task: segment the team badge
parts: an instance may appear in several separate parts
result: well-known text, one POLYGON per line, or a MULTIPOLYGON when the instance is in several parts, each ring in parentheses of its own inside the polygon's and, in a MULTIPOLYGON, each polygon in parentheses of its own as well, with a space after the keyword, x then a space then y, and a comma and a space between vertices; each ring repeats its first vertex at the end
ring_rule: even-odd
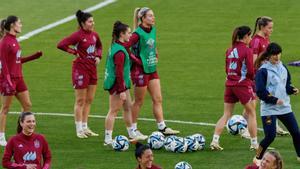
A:
POLYGON ((154 44, 155 40, 151 38, 145 43, 150 47, 148 48, 154 48, 154 44))
POLYGON ((269 125, 273 124, 272 123, 272 121, 271 116, 267 116, 266 120, 266 124, 269 125))
POLYGON ((40 144, 39 140, 35 140, 34 143, 34 147, 36 148, 40 148, 40 144))

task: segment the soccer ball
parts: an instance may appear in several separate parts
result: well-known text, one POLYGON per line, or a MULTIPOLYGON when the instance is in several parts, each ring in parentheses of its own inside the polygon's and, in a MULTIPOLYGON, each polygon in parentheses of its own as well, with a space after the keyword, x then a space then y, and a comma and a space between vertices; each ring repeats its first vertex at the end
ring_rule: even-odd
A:
POLYGON ((184 161, 182 161, 180 162, 175 165, 175 169, 192 169, 192 166, 188 163, 184 161))
POLYGON ((187 143, 184 138, 180 137, 175 137, 177 138, 174 138, 172 145, 173 146, 171 150, 174 152, 178 153, 182 153, 186 152, 188 147, 187 143))
POLYGON ((191 136, 194 137, 196 139, 199 144, 198 150, 203 150, 205 147, 205 137, 201 134, 197 133, 191 136))
POLYGON ((127 137, 122 135, 119 135, 118 137, 117 135, 113 141, 112 146, 114 150, 120 151, 124 151, 128 149, 129 147, 129 141, 127 137))
POLYGON ((227 121, 227 125, 226 125, 228 132, 232 134, 232 135, 236 135, 240 133, 240 131, 247 128, 247 122, 243 116, 239 115, 234 115, 227 121))
POLYGON ((190 151, 194 151, 198 150, 199 146, 200 146, 198 141, 197 141, 195 137, 191 136, 187 136, 185 139, 185 141, 186 141, 188 146, 187 150, 190 151))
POLYGON ((163 147, 164 146, 164 142, 165 138, 163 134, 161 132, 155 131, 157 132, 153 132, 149 137, 147 142, 149 145, 151 149, 159 149, 163 147))
POLYGON ((173 151, 176 143, 174 141, 177 136, 171 135, 173 136, 170 136, 166 137, 164 142, 164 146, 167 151, 173 151))

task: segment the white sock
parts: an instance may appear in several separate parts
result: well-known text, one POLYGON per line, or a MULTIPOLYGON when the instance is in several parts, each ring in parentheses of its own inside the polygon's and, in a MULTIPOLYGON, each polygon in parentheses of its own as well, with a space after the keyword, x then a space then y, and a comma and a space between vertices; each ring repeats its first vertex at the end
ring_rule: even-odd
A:
POLYGON ((81 131, 82 131, 82 122, 80 121, 76 121, 75 123, 76 127, 76 131, 77 133, 81 131))
POLYGON ((215 134, 213 136, 213 142, 219 143, 219 140, 220 136, 215 134))
POLYGON ((258 144, 257 139, 257 137, 253 137, 255 138, 251 138, 251 144, 256 144, 254 145, 258 144))
POLYGON ((127 130, 129 137, 134 137, 135 133, 134 132, 133 127, 127 127, 127 130))
POLYGON ((157 125, 159 130, 163 130, 166 126, 165 122, 164 121, 157 123, 157 125))
POLYGON ((0 132, 0 138, 4 138, 5 141, 5 133, 4 132, 0 132))
POLYGON ((82 128, 83 130, 88 128, 87 122, 82 122, 82 128))
POLYGON ((134 131, 137 130, 137 123, 132 123, 132 127, 134 131))
POLYGON ((108 142, 112 140, 112 130, 105 130, 105 142, 108 142))

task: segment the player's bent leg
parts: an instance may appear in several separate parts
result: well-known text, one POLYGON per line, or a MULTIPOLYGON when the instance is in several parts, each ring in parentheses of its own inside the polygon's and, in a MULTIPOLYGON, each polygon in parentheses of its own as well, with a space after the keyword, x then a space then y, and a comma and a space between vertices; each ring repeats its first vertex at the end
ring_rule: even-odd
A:
POLYGON ((220 119, 218 121, 216 125, 212 141, 210 145, 211 150, 223 150, 223 149, 219 144, 219 140, 221 133, 222 133, 225 126, 228 120, 232 115, 233 110, 235 105, 235 103, 224 103, 224 113, 220 119))
POLYGON ((78 138, 86 138, 88 137, 84 134, 82 126, 83 110, 85 104, 86 98, 87 89, 75 89, 75 99, 74 110, 74 114, 76 129, 76 134, 78 138))
POLYGON ((32 104, 30 99, 30 95, 28 90, 25 91, 21 92, 20 92, 16 94, 16 97, 20 103, 22 107, 22 112, 29 112, 31 110, 32 104))
POLYGON ((123 102, 120 98, 120 95, 110 95, 109 98, 109 110, 105 120, 105 134, 104 145, 110 145, 112 142, 112 134, 114 126, 115 119, 117 116, 117 114, 120 110, 123 104, 123 102))
POLYGON ((160 80, 158 79, 153 79, 149 81, 148 90, 150 94, 152 99, 153 113, 155 117, 158 127, 159 131, 163 133, 165 135, 174 135, 180 133, 180 131, 172 129, 172 128, 166 126, 164 119, 162 105, 162 98, 161 91, 160 80))
POLYGON ((96 91, 97 85, 89 85, 87 89, 87 90, 86 100, 84 106, 83 111, 82 126, 84 134, 88 136, 98 136, 100 135, 96 133, 91 130, 88 126, 88 117, 90 112, 90 108, 92 103, 93 102, 96 91))
POLYGON ((2 103, 0 117, 0 146, 6 146, 7 142, 6 141, 5 135, 6 121, 7 115, 9 111, 9 109, 13 99, 13 96, 1 96, 2 103))

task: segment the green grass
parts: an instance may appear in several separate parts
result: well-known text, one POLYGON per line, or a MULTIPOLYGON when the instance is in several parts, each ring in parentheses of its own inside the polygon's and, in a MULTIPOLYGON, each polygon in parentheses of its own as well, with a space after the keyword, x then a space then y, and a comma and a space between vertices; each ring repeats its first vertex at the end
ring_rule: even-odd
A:
MULTIPOLYGON (((251 1, 239 0, 212 0, 208 1, 198 0, 185 1, 181 0, 158 0, 154 1, 146 0, 120 0, 93 13, 96 24, 96 30, 100 35, 104 48, 104 59, 111 40, 112 24, 118 19, 132 26, 132 15, 135 7, 148 6, 154 10, 156 17, 156 24, 158 31, 159 73, 161 81, 165 119, 215 123, 223 112, 223 95, 225 75, 224 70, 224 54, 226 49, 230 44, 231 34, 235 26, 248 25, 253 28, 256 17, 263 15, 271 16, 274 20, 274 31, 270 39, 282 45, 283 49, 282 60, 286 63, 293 60, 299 60, 298 50, 299 46, 300 26, 298 19, 300 12, 298 8, 300 4, 297 0, 277 1, 268 0, 264 1, 255 0, 251 1)), ((29 54, 38 50, 44 50, 44 56, 37 61, 25 64, 23 68, 24 76, 30 92, 33 105, 33 112, 44 112, 73 113, 74 93, 71 83, 71 56, 56 49, 57 42, 77 29, 77 24, 75 20, 44 32, 21 43, 23 55, 29 54)), ((58 169, 65 168, 75 169, 113 168, 133 168, 136 164, 133 153, 133 147, 128 151, 120 153, 102 147, 104 124, 104 119, 90 118, 91 128, 98 131, 101 137, 81 140, 75 138, 73 119, 69 117, 57 117, 37 116, 38 124, 38 132, 46 135, 53 153, 53 168, 58 169)), ((159 164, 166 169, 171 169, 178 161, 185 160, 192 164, 193 168, 214 169, 226 168, 239 169, 250 163, 254 155, 253 152, 248 151, 248 141, 224 133, 221 138, 221 143, 226 149, 222 152, 212 152, 208 149, 202 152, 179 154, 170 153, 163 150, 155 151, 155 163, 159 164)), ((39 0, 2 0, 0 8, 0 19, 12 13, 21 17, 23 21, 23 33, 27 32, 75 13, 78 8, 83 9, 99 2, 88 0, 59 0, 43 1, 43 5, 39 0)), ((102 88, 105 58, 100 64, 98 68, 99 83, 91 114, 96 115, 106 115, 108 108, 108 94, 102 88)), ((291 137, 278 137, 272 145, 278 149, 283 156, 286 169, 293 169, 300 165, 296 163, 291 137)), ((169 123, 170 126, 182 131, 181 137, 198 132, 206 136, 207 144, 211 141, 213 127, 169 123)), ((150 99, 148 95, 141 112, 141 117, 153 118, 150 99)), ((8 115, 7 135, 11 137, 15 132, 16 115, 8 115)), ((155 123, 140 121, 139 125, 143 132, 148 134, 157 128, 155 123)), ((300 115, 300 96, 291 96, 292 104, 299 123, 300 115)), ((299 68, 295 67, 289 67, 293 80, 294 85, 300 87, 299 68)), ((117 119, 114 134, 127 134, 123 121, 117 119)), ((20 111, 20 105, 15 101, 10 111, 20 111)), ((242 109, 238 104, 235 113, 240 113, 242 109)), ((259 138, 263 138, 263 133, 259 132, 259 138)), ((258 117, 259 127, 262 121, 258 117)))

